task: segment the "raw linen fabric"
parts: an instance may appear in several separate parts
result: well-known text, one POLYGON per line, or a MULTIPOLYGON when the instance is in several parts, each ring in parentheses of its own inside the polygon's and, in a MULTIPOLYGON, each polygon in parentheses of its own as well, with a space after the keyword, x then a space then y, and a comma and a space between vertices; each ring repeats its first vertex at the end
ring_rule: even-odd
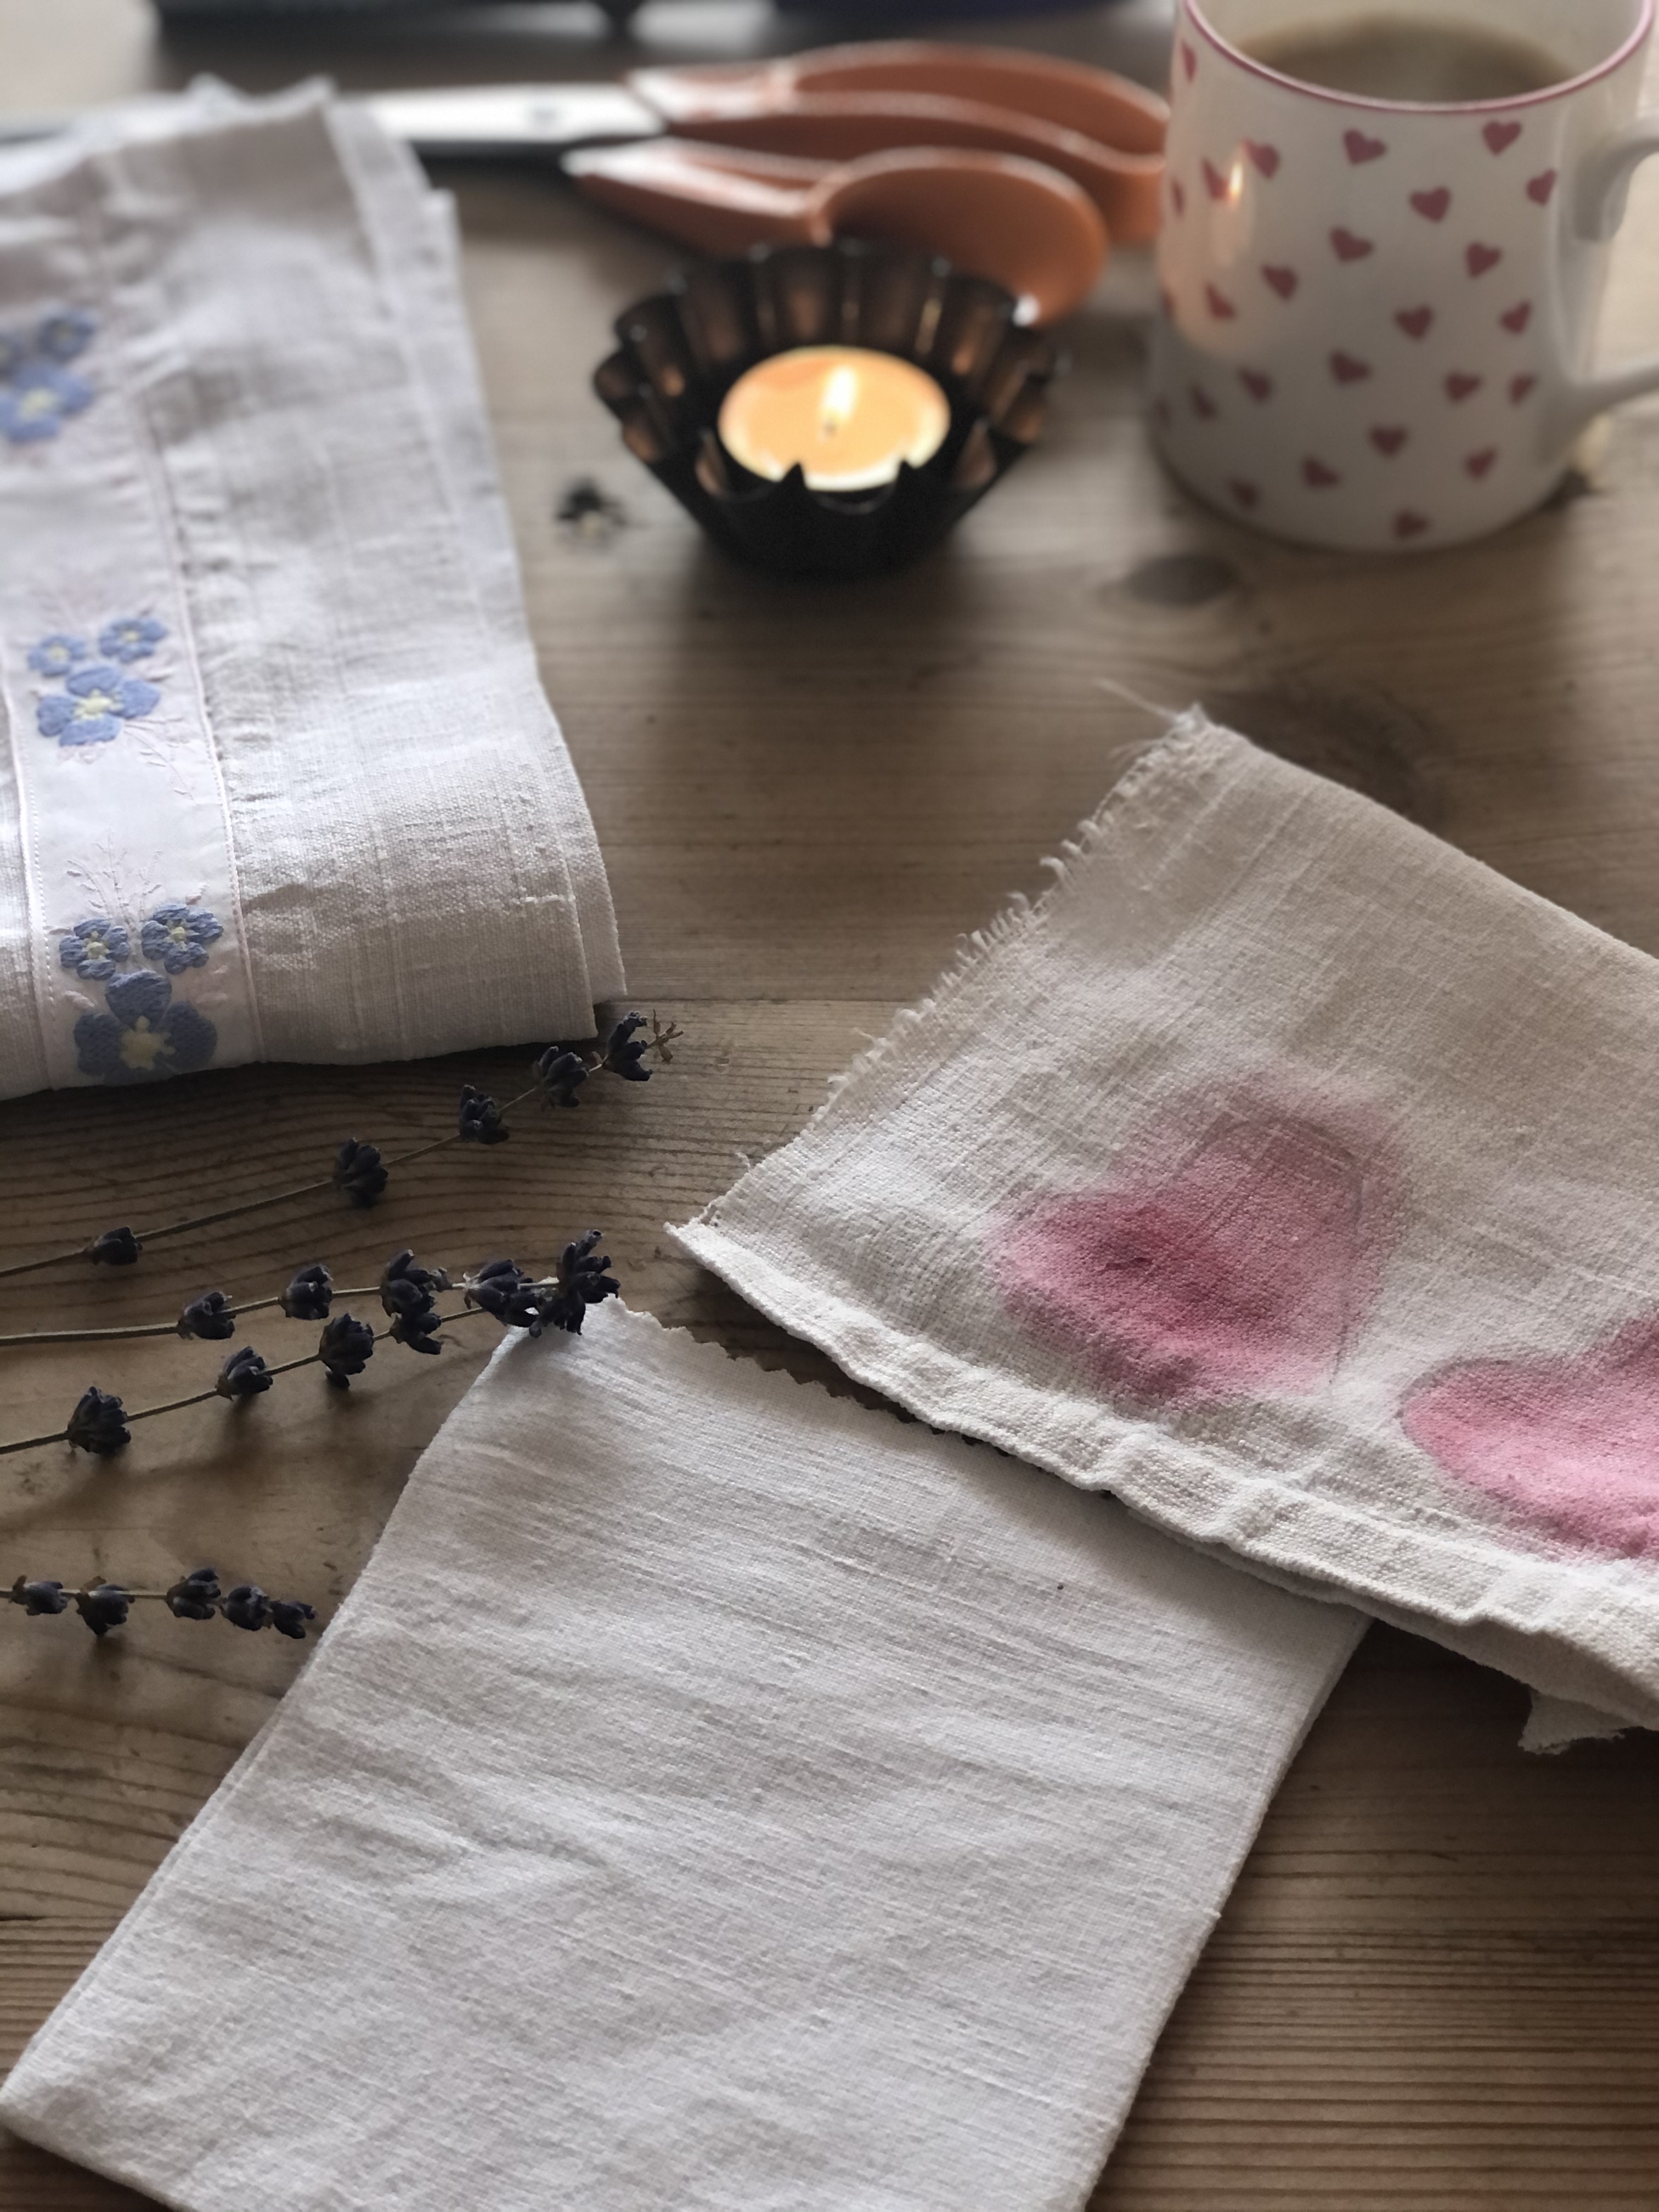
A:
POLYGON ((1294 1587, 1337 1595, 1512 1674, 1552 1698, 1532 1741, 1557 1742, 1594 1724, 1569 1706, 1655 1725, 1659 1708, 1659 967, 1370 803, 1266 754, 1193 712, 1129 770, 1069 850, 1051 890, 1006 915, 848 1075, 809 1127, 678 1233, 684 1246, 775 1319, 917 1414, 1125 1501, 1163 1528, 1294 1587))
POLYGON ((1270 1796, 1361 1625, 1173 1545, 1114 1504, 606 1306, 581 1338, 507 1344, 422 1458, 374 1558, 294 1689, 21 2062, 0 2099, 0 2119, 35 2141, 191 2212, 276 2203, 293 2212, 1040 2212, 1081 2204, 1270 1796))
POLYGON ((592 1033, 594 1006, 624 988, 609 894, 585 800, 538 678, 459 296, 452 209, 366 114, 313 87, 256 102, 210 85, 90 118, 64 139, 0 155, 0 707, 6 724, 0 833, 0 1002, 8 1096, 50 1084, 131 1083, 254 1059, 356 1061, 592 1033))

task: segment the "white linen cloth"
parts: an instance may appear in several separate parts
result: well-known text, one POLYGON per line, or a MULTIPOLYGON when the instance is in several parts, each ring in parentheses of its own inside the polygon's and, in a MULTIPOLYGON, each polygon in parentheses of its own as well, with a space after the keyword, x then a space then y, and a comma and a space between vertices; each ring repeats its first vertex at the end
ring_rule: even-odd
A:
POLYGON ((1356 1616, 1291 1596, 1170 1542, 1108 1500, 760 1368, 612 1305, 592 1313, 586 1336, 507 1344, 422 1459, 371 1562, 278 1711, 21 2060, 0 2097, 0 2118, 29 2138, 191 2212, 278 2203, 293 2212, 1067 2212, 1085 2201, 1148 2056, 1287 1761, 1358 1636, 1356 1616))
POLYGON ((3 1093, 82 1081, 125 1083, 252 1059, 361 1061, 592 1033, 593 1005, 623 990, 611 899, 583 796, 538 679, 459 297, 451 208, 366 114, 314 87, 258 102, 211 87, 90 118, 64 140, 0 156, 0 691, 7 728, 0 842, 0 1014, 8 1036, 3 1093))
POLYGON ((1005 916, 847 1077, 809 1127, 678 1234, 686 1248, 773 1317, 931 1424, 984 1439, 1079 1484, 1110 1491, 1163 1528, 1297 1588, 1334 1594, 1508 1672, 1555 1699, 1652 1726, 1659 1703, 1659 967, 1362 798, 1267 756, 1193 712, 1129 771, 1079 836, 1050 892, 1005 916))

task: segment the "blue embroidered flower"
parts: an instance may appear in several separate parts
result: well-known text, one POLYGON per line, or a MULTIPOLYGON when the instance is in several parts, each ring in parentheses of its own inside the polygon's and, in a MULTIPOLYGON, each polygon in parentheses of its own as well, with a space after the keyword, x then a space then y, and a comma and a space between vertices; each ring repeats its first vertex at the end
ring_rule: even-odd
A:
POLYGON ((149 655, 167 635, 166 626, 152 617, 128 617, 111 623, 100 634, 98 643, 100 652, 113 660, 128 664, 149 655))
POLYGON ((57 633, 44 637, 28 652, 27 659, 29 667, 40 675, 53 678, 64 678, 77 662, 86 658, 88 649, 84 641, 67 634, 57 633))
POLYGON ((209 1065, 216 1051, 217 1037, 214 1024, 196 1008, 185 1002, 173 1003, 172 985, 163 976, 145 969, 118 976, 105 987, 108 1013, 84 1013, 76 1023, 74 1035, 80 1072, 106 1083, 126 1085, 196 1071, 209 1065))
POLYGON ((210 911, 173 903, 160 908, 143 924, 139 939, 145 958, 160 961, 169 974, 178 974, 187 969, 205 964, 208 957, 207 947, 222 935, 222 926, 210 911))
POLYGON ((0 392, 0 434, 15 445, 55 438, 65 420, 84 410, 94 397, 93 387, 82 379, 46 361, 28 358, 11 371, 0 392))
POLYGON ((130 933, 124 927, 96 917, 85 919, 75 924, 73 932, 60 939, 60 960, 64 968, 72 969, 82 979, 101 981, 113 975, 118 963, 127 958, 131 944, 130 933))
POLYGON ((101 663, 76 670, 67 678, 64 693, 46 694, 37 703, 37 725, 42 735, 56 738, 61 747, 105 743, 118 736, 121 722, 149 714, 161 696, 158 688, 146 679, 125 675, 113 664, 101 663))
POLYGON ((35 351, 55 362, 64 362, 79 356, 90 343, 97 329, 95 318, 82 309, 70 309, 47 315, 36 327, 33 340, 35 351))

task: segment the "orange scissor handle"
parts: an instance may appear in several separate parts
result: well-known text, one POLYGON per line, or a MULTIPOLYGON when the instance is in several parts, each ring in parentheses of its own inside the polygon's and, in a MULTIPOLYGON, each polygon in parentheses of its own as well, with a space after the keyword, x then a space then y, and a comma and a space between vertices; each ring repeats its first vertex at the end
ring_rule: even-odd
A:
POLYGON ((831 46, 763 64, 647 70, 633 73, 629 82, 679 134, 769 152, 842 161, 906 146, 926 145, 1013 154, 1060 170, 1088 192, 1120 240, 1147 240, 1156 230, 1166 107, 1155 95, 1110 72, 1028 54, 917 40, 831 46))

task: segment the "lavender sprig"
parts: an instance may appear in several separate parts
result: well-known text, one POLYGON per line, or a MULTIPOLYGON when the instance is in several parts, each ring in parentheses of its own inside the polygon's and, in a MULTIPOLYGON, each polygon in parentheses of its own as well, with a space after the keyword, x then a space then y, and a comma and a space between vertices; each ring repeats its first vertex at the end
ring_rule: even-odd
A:
MULTIPOLYGON (((338 1148, 329 1176, 291 1188, 264 1194, 210 1212, 137 1232, 125 1225, 105 1231, 85 1245, 0 1267, 0 1279, 80 1258, 114 1266, 134 1265, 147 1243, 240 1218, 247 1212, 335 1190, 358 1206, 373 1206, 387 1188, 390 1170, 457 1142, 497 1145, 511 1136, 502 1115, 538 1096, 554 1104, 573 1106, 589 1075, 602 1069, 634 1082, 650 1079, 641 1057, 654 1053, 665 1066, 674 1059, 672 1046, 684 1032, 672 1021, 665 1027, 653 1013, 649 1042, 635 1040, 645 1018, 633 1012, 623 1017, 600 1041, 550 1046, 532 1066, 536 1081, 502 1106, 471 1085, 463 1085, 455 1128, 446 1135, 387 1157, 370 1140, 349 1137, 338 1148)), ((0 1338, 0 1343, 44 1339, 0 1338)))
POLYGON ((32 1616, 60 1615, 72 1606, 96 1638, 126 1624, 133 1602, 161 1601, 176 1618, 205 1621, 219 1615, 241 1629, 255 1631, 269 1626, 292 1640, 305 1640, 305 1623, 316 1620, 315 1607, 301 1600, 270 1598, 257 1584, 243 1583, 222 1592, 216 1569, 202 1566, 165 1589, 132 1589, 115 1583, 88 1583, 71 1592, 60 1581, 18 1577, 9 1590, 9 1599, 32 1616))
POLYGON ((389 1260, 378 1289, 391 1326, 378 1334, 345 1312, 326 1322, 315 1352, 270 1366, 251 1345, 228 1355, 211 1388, 153 1406, 128 1409, 120 1397, 93 1384, 82 1394, 62 1431, 0 1443, 0 1456, 63 1442, 104 1457, 115 1455, 131 1441, 131 1423, 222 1397, 238 1401, 264 1394, 278 1376, 310 1365, 321 1365, 331 1387, 349 1388, 350 1376, 361 1373, 379 1342, 395 1340, 418 1352, 434 1355, 442 1350, 439 1330, 479 1310, 534 1336, 548 1327, 578 1334, 588 1308, 620 1292, 608 1256, 597 1251, 603 1233, 596 1230, 565 1245, 550 1276, 528 1277, 510 1261, 490 1261, 453 1284, 447 1270, 422 1267, 407 1248, 389 1260), (466 1300, 461 1310, 444 1315, 437 1310, 436 1292, 456 1287, 466 1300))

